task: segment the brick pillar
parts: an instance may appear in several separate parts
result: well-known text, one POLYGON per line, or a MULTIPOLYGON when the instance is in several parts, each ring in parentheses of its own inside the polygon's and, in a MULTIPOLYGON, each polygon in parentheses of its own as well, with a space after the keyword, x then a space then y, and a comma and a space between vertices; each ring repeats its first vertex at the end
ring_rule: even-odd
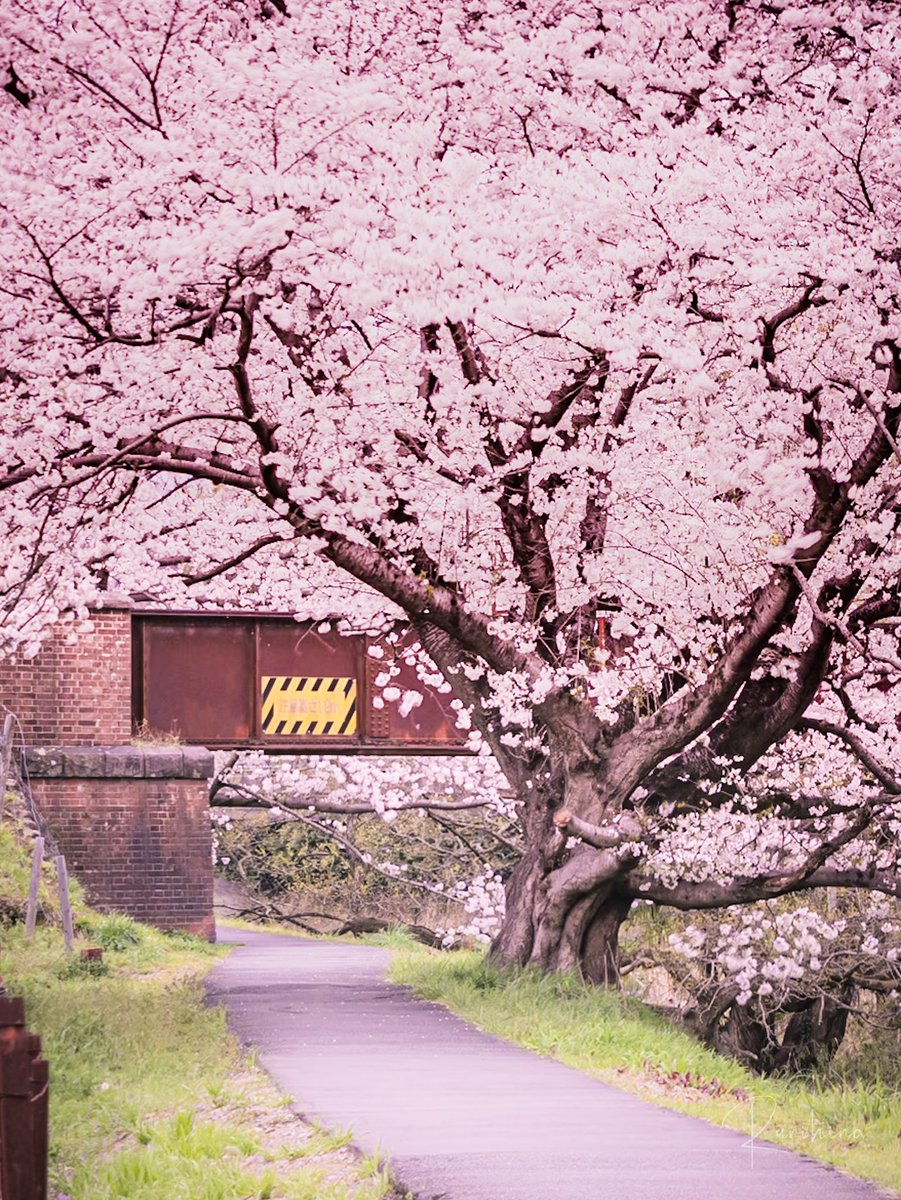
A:
POLYGON ((210 751, 193 747, 81 747, 30 749, 25 756, 34 798, 71 871, 83 885, 90 903, 102 911, 118 911, 160 928, 182 930, 215 940, 208 782, 214 768, 210 751))
POLYGON ((19 654, 0 660, 0 702, 17 716, 26 746, 104 745, 127 743, 132 737, 131 720, 131 611, 126 609, 107 609, 92 613, 90 630, 75 636, 73 631, 63 626, 45 642, 37 656, 27 660, 19 654))

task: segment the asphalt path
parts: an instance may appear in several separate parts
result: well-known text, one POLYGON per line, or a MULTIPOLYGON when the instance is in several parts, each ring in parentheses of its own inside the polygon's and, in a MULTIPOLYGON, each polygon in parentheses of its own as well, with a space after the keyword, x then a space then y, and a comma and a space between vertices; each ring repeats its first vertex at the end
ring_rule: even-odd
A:
POLYGON ((563 1066, 485 1034, 435 1004, 415 1000, 406 989, 384 982, 389 955, 381 949, 219 928, 219 940, 239 946, 211 972, 208 991, 211 1001, 225 1006, 230 1026, 244 1043, 256 1045, 260 1063, 292 1098, 296 1110, 333 1128, 352 1131, 354 1143, 367 1154, 377 1150, 388 1162, 399 1186, 421 1200, 711 1200, 883 1200, 887 1193, 772 1144, 656 1107, 563 1066))

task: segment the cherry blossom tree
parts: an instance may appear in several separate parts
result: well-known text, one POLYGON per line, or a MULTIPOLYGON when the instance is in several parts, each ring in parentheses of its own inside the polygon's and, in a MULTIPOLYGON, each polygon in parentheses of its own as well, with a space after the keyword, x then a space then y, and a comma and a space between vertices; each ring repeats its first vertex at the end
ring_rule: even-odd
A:
POLYGON ((877 0, 669 0, 664 5, 503 0, 361 4, 66 0, 50 9, 31 0, 3 0, 2 316, 4 645, 29 654, 53 621, 79 621, 104 587, 139 588, 166 602, 281 607, 305 616, 346 615, 374 630, 403 621, 419 640, 424 670, 451 682, 477 747, 494 755, 517 799, 525 849, 507 884, 506 915, 492 949, 497 960, 615 976, 617 930, 636 897, 688 909, 726 906, 829 884, 898 893, 897 696, 901 231, 895 174, 901 151, 897 6, 877 0))

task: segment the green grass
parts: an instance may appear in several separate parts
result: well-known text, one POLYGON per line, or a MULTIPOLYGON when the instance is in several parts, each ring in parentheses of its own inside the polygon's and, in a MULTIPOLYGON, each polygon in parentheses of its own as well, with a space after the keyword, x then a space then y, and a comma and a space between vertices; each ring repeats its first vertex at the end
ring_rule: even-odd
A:
POLYGON ((731 1060, 713 1053, 634 999, 589 986, 569 975, 547 977, 532 971, 510 973, 493 968, 479 952, 436 953, 419 947, 395 952, 390 979, 409 986, 421 997, 440 1002, 487 1031, 576 1068, 648 1100, 787 1146, 901 1193, 901 1093, 877 1080, 827 1083, 813 1079, 760 1079, 731 1060))
MULTIPOLYGON (((24 826, 18 816, 8 813, 0 823, 0 923, 5 924, 24 921, 30 881, 33 842, 25 833, 24 826)), ((44 857, 38 892, 40 909, 54 918, 58 917, 59 905, 54 868, 50 857, 44 857)), ((81 902, 81 891, 73 881, 72 896, 74 905, 81 902)), ((7 795, 6 801, 7 807, 16 802, 15 798, 7 795)))
POLYGON ((369 945, 390 949, 395 951, 412 950, 421 944, 403 926, 392 926, 385 930, 374 934, 364 935, 357 940, 369 945))
POLYGON ((0 967, 9 993, 25 996, 28 1028, 41 1034, 51 1073, 51 1184, 72 1200, 376 1200, 391 1191, 387 1177, 373 1177, 346 1147, 350 1135, 312 1129, 294 1116, 285 1097, 249 1061, 226 1030, 222 1010, 203 1005, 203 974, 225 951, 184 935, 165 935, 119 915, 101 917, 82 907, 78 919, 79 945, 99 945, 105 949, 100 971, 65 953, 58 930, 44 927, 28 942, 19 926, 0 930, 0 967))

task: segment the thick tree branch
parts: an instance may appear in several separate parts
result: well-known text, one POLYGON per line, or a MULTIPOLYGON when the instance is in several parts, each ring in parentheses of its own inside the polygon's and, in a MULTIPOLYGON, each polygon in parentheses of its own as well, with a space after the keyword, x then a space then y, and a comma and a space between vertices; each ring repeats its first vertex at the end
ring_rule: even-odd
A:
POLYGON ((667 886, 650 876, 633 870, 617 886, 634 899, 643 899, 684 911, 721 908, 769 899, 781 895, 822 888, 833 887, 872 891, 901 897, 901 876, 897 872, 874 866, 863 868, 841 868, 821 867, 804 878, 778 888, 756 878, 739 877, 726 882, 712 881, 693 883, 686 881, 667 886))
MULTIPOLYGON (((834 639, 832 623, 814 618, 807 647, 796 659, 792 673, 787 678, 784 671, 747 680, 721 722, 714 725, 704 743, 693 745, 655 772, 644 785, 649 794, 642 807, 655 807, 659 802, 691 805, 697 798, 698 782, 713 783, 721 779, 728 768, 738 767, 745 771, 792 730, 815 697, 828 671, 834 639)), ((864 574, 860 569, 839 580, 829 580, 821 589, 817 611, 824 605, 837 605, 839 612, 845 611, 859 589, 864 574)), ((699 803, 710 804, 710 798, 705 796, 699 803)))
POLYGON ((823 840, 806 854, 801 862, 755 876, 734 876, 728 880, 682 881, 674 885, 664 884, 649 873, 638 870, 630 873, 620 886, 635 898, 644 898, 679 908, 707 908, 749 903, 819 886, 844 886, 876 890, 901 895, 901 878, 897 873, 878 868, 860 869, 825 868, 828 858, 867 829, 880 802, 894 801, 895 795, 871 798, 859 808, 845 826, 823 840), (842 882, 833 884, 824 880, 840 878, 842 882))
POLYGON ((605 825, 596 825, 581 819, 567 809, 560 809, 554 815, 554 825, 562 832, 570 836, 577 837, 585 843, 598 849, 614 849, 629 841, 641 838, 643 831, 642 824, 631 814, 625 813, 613 822, 605 825))

